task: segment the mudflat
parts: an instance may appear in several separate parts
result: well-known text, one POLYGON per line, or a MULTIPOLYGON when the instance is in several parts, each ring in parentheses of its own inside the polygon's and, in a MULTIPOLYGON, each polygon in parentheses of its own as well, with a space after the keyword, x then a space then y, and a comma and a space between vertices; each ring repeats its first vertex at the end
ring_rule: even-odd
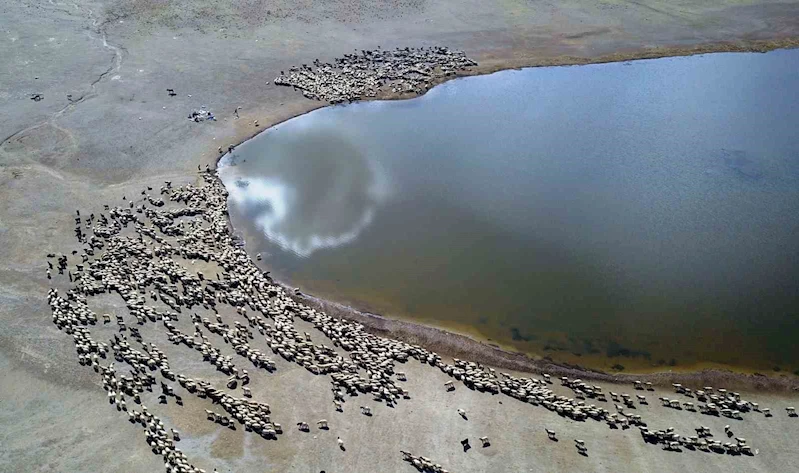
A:
MULTIPOLYGON (((3 2, 0 6, 0 58, 0 204, 0 365, 4 376, 0 386, 0 471, 160 471, 164 462, 152 454, 139 428, 130 424, 109 404, 94 372, 76 363, 72 338, 54 327, 47 301, 46 254, 80 249, 72 234, 75 209, 87 215, 169 180, 176 186, 197 182, 197 166, 215 163, 219 148, 239 142, 271 124, 324 105, 271 82, 282 70, 317 59, 328 60, 359 49, 444 45, 464 52, 480 64, 472 73, 524 66, 596 62, 717 51, 759 51, 798 45, 799 3, 791 2, 432 2, 134 2, 3 2), (195 123, 186 117, 204 105, 218 120, 195 123)), ((449 398, 441 386, 450 378, 432 367, 412 362, 405 368, 411 400, 394 410, 379 405, 369 425, 351 401, 336 426, 328 382, 291 363, 279 361, 277 376, 253 378, 253 394, 271 404, 291 428, 281 441, 265 443, 240 429, 235 432, 204 420, 200 401, 162 407, 158 414, 184 433, 180 448, 206 471, 413 471, 398 450, 430 457, 452 471, 602 471, 634 466, 637 471, 685 470, 790 471, 798 461, 793 442, 799 424, 783 410, 798 399, 789 377, 772 379, 776 392, 754 392, 746 396, 775 410, 773 419, 754 414, 735 422, 661 407, 656 396, 670 395, 660 387, 648 395, 650 407, 641 407, 654 430, 674 425, 684 435, 705 422, 720 439, 726 423, 759 450, 753 457, 687 451, 679 454, 642 442, 637 428, 614 433, 601 423, 577 423, 542 408, 460 387, 449 398), (318 417, 331 420, 331 431, 306 434, 293 429, 293 421, 315 423, 318 417), (590 456, 579 456, 571 442, 584 436, 590 456), (563 434, 558 444, 546 439, 545 426, 563 434), (459 441, 466 435, 472 439, 472 453, 463 453, 459 441), (478 437, 488 435, 492 446, 482 449, 478 437), (466 422, 454 412, 458 406, 471 415, 466 422), (346 440, 346 452, 337 448, 336 435, 346 440)), ((218 372, 198 370, 196 375, 223 386, 218 372)), ((176 367, 192 359, 177 349, 169 356, 176 367)), ((631 385, 605 388, 633 394, 631 385)), ((109 308, 123 305, 121 300, 108 299, 109 308)))

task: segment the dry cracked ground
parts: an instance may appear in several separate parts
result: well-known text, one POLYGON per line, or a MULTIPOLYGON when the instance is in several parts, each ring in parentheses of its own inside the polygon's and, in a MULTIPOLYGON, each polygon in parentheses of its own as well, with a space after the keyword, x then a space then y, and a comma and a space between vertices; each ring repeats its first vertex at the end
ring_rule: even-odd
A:
MULTIPOLYGON (((680 53, 693 49, 765 48, 792 43, 799 29, 799 4, 794 2, 696 1, 590 2, 480 1, 251 1, 219 2, 132 0, 109 2, 58 2, 53 0, 0 2, 0 294, 0 471, 101 471, 150 472, 164 470, 163 458, 153 454, 141 427, 110 403, 97 371, 78 364, 72 336, 54 326, 46 294, 51 287, 70 288, 63 276, 46 277, 47 253, 68 253, 86 248, 74 239, 76 209, 84 215, 105 213, 104 205, 125 205, 122 196, 139 198, 142 189, 202 183, 196 167, 214 163, 218 149, 257 133, 253 120, 264 126, 320 106, 271 82, 281 70, 319 58, 326 61, 357 49, 443 45, 466 52, 486 71, 500 68, 680 53), (217 122, 192 123, 185 116, 204 105, 218 116, 217 122)), ((398 381, 411 397, 390 408, 365 394, 346 402, 342 413, 334 409, 329 375, 318 375, 273 353, 263 338, 252 343, 276 360, 274 373, 252 370, 252 400, 269 404, 275 420, 285 427, 278 440, 266 440, 240 426, 234 430, 206 420, 204 409, 213 409, 210 399, 199 399, 175 385, 185 404, 158 404, 159 385, 141 397, 152 413, 182 433, 177 445, 194 464, 209 471, 375 472, 414 471, 399 450, 428 457, 451 471, 797 471, 799 422, 784 410, 798 403, 796 394, 741 392, 743 397, 773 410, 773 418, 749 411, 738 420, 663 407, 658 396, 693 402, 667 387, 644 393, 649 402, 626 411, 640 415, 652 430, 672 428, 684 436, 705 424, 722 443, 742 436, 753 448, 753 456, 696 451, 673 452, 643 441, 639 428, 610 429, 606 422, 580 421, 508 396, 471 390, 456 380, 455 392, 443 388, 451 376, 413 358, 400 366, 408 381, 398 381), (573 439, 585 440, 589 455, 578 455, 573 439), (560 442, 549 441, 544 428, 556 430, 560 442), (316 420, 328 419, 330 430, 316 429, 316 420), (360 405, 372 406, 373 416, 361 415, 360 405), (302 421, 312 424, 308 433, 295 428, 302 421), (460 441, 469 437, 472 448, 465 453, 460 441), (491 446, 481 448, 482 435, 490 438, 491 446), (346 450, 339 449, 336 438, 345 440, 346 450), (735 437, 723 435, 728 423, 735 437)), ((219 389, 241 398, 241 387, 228 391, 225 375, 195 357, 194 350, 168 343, 161 321, 147 328, 175 371, 205 380, 219 389)), ((124 313, 125 302, 115 294, 101 295, 103 311, 124 313)), ((298 320, 298 330, 325 344, 327 335, 298 320)), ((630 385, 601 384, 605 392, 641 394, 630 385)), ((555 382, 551 387, 555 394, 573 398, 576 392, 555 382)), ((220 336, 214 343, 235 360, 238 356, 220 336)), ((585 400, 615 413, 615 401, 585 400)), ((195 272, 200 268, 181 258, 184 269, 195 272)), ((233 311, 226 322, 247 322, 233 311)), ((113 333, 104 328, 96 333, 110 339, 113 333)), ((517 377, 541 376, 510 372, 517 377)))

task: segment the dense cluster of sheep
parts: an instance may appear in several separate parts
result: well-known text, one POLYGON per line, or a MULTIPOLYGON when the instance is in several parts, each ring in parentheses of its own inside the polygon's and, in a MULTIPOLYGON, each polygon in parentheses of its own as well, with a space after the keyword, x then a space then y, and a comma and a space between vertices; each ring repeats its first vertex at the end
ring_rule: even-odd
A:
MULTIPOLYGON (((154 453, 164 456, 167 471, 199 473, 165 435, 162 422, 150 414, 142 403, 142 392, 152 392, 161 377, 160 404, 173 397, 180 406, 184 402, 169 383, 177 381, 187 392, 220 405, 225 414, 206 411, 209 420, 232 429, 237 423, 265 438, 274 439, 283 432, 281 426, 270 419, 270 406, 250 400, 249 374, 232 356, 225 356, 209 341, 208 332, 217 335, 254 368, 273 372, 277 367, 269 355, 249 345, 258 332, 275 355, 304 367, 314 375, 330 375, 334 402, 340 410, 346 397, 367 393, 389 406, 409 397, 409 392, 397 384, 404 377, 394 373, 394 364, 413 357, 426 361, 430 355, 424 349, 366 333, 361 325, 335 319, 295 302, 267 274, 258 269, 228 230, 226 192, 219 180, 209 171, 201 173, 205 185, 174 188, 167 181, 156 198, 145 191, 140 201, 127 201, 127 206, 105 208, 109 215, 76 216, 76 237, 86 245, 74 272, 68 270, 68 255, 57 257, 59 274, 67 270, 72 287, 63 295, 55 288, 47 293, 56 326, 74 337, 79 364, 89 366, 102 375, 110 402, 128 413, 131 422, 141 422, 154 453), (226 388, 234 390, 240 386, 244 397, 234 397, 204 381, 173 372, 165 353, 141 337, 140 326, 156 323, 162 325, 170 342, 192 348, 202 360, 229 376, 226 388), (116 332, 108 343, 92 339, 90 328, 101 320, 88 306, 87 297, 115 292, 123 301, 129 316, 102 314, 103 326, 116 322, 116 332), (332 346, 313 343, 310 334, 297 332, 294 325, 296 316, 311 323, 329 339, 332 346), (219 270, 212 279, 200 271, 190 272, 176 261, 180 259, 217 263, 219 270), (213 319, 193 314, 188 316, 195 332, 187 334, 176 325, 186 310, 200 306, 215 313, 213 319), (226 323, 217 309, 222 305, 232 306, 244 322, 226 323), (117 374, 114 362, 105 364, 110 357, 124 365, 128 374, 117 374), (350 353, 347 359, 333 349, 338 346, 350 353), (129 399, 142 408, 129 410, 129 399), (173 204, 165 209, 163 195, 173 204), (156 308, 158 301, 169 309, 156 308)), ((321 429, 329 428, 325 419, 316 423, 321 429)), ((371 415, 371 408, 363 406, 362 413, 371 415)), ((54 267, 48 259, 48 277, 54 267)))
MULTIPOLYGON (((251 400, 250 374, 242 365, 269 372, 277 370, 273 355, 330 380, 333 404, 340 412, 348 398, 365 394, 388 407, 412 397, 400 384, 408 377, 395 366, 413 359, 438 369, 452 378, 443 388, 453 392, 459 386, 494 395, 505 395, 572 420, 606 422, 611 429, 638 427, 644 440, 670 450, 700 450, 734 454, 753 454, 744 438, 723 444, 710 438, 709 429, 697 429, 697 436, 681 436, 671 429, 650 431, 641 416, 627 411, 648 403, 645 396, 611 393, 578 379, 561 378, 561 385, 573 391, 573 398, 556 394, 551 377, 516 377, 467 360, 444 361, 437 353, 413 344, 369 334, 360 323, 335 318, 298 302, 254 263, 231 233, 227 217, 227 193, 217 176, 208 169, 200 173, 201 185, 174 187, 167 181, 156 196, 149 187, 137 201, 123 199, 128 205, 105 207, 106 213, 75 218, 77 238, 84 246, 73 272, 67 255, 48 254, 48 278, 56 260, 59 275, 67 272, 71 286, 63 293, 54 288, 47 295, 54 325, 73 337, 79 363, 99 373, 110 404, 126 414, 131 423, 140 424, 153 453, 163 456, 166 472, 201 473, 176 446, 181 436, 148 411, 143 401, 160 386, 159 403, 184 404, 173 383, 180 385, 183 393, 212 401, 221 412, 206 410, 208 420, 233 429, 238 425, 267 439, 278 439, 283 432, 281 425, 273 421, 269 404, 251 400), (152 342, 146 342, 139 331, 148 325, 161 325, 171 343, 188 347, 196 357, 228 376, 224 390, 204 380, 188 377, 173 370, 165 353, 152 342), (88 296, 115 294, 124 302, 124 309, 100 317, 87 305, 88 296), (297 331, 296 319, 311 323, 327 340, 316 344, 309 333, 297 331), (100 323, 116 330, 108 340, 94 340, 90 328, 100 323), (236 356, 226 356, 209 340, 209 333, 232 348, 236 356), (264 341, 271 354, 250 346, 257 336, 264 341), (240 320, 228 321, 218 310, 224 306, 240 320), (204 317, 188 311, 201 307, 214 316, 204 317), (181 317, 193 332, 178 327, 181 317), (192 272, 182 265, 200 263, 192 272), (609 403, 614 412, 600 404, 609 403), (241 389, 241 397, 231 395, 241 389)), ((702 413, 740 419, 745 412, 759 411, 770 417, 770 411, 733 393, 709 387, 694 391, 674 384, 675 392, 696 400, 702 413)), ((421 471, 447 471, 426 458, 405 454, 405 459, 421 471)), ((663 405, 681 410, 691 403, 662 398, 663 405)), ((574 440, 579 454, 588 455, 583 440, 574 440)), ((634 390, 652 391, 652 385, 636 382, 634 390)), ((361 414, 372 416, 371 406, 361 406, 361 414)), ((319 429, 329 429, 327 419, 316 422, 319 429)), ((310 431, 307 422, 297 422, 299 430, 310 431)), ((487 437, 481 437, 483 448, 491 445, 487 437)), ((550 439, 556 439, 554 430, 545 429, 550 439)), ((458 408, 458 413, 467 421, 466 412, 458 408)), ((796 416, 794 408, 788 407, 788 415, 796 416)), ((343 440, 337 439, 339 447, 345 451, 343 440)))
POLYGON ((331 63, 321 63, 318 59, 313 62, 313 67, 304 64, 300 67, 293 67, 275 79, 275 85, 291 86, 302 91, 306 98, 334 103, 347 102, 376 96, 381 92, 422 94, 442 78, 453 75, 478 64, 461 53, 444 47, 432 47, 430 48, 399 48, 395 50, 363 50, 358 54, 347 54, 331 63))

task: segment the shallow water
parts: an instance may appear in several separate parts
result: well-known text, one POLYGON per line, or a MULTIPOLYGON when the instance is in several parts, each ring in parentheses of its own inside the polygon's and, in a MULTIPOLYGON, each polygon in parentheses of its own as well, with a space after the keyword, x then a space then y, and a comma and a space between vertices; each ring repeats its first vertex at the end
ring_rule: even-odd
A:
POLYGON ((799 369, 799 158, 799 49, 761 54, 719 54, 584 66, 525 69, 457 80, 438 86, 422 97, 408 101, 374 102, 324 108, 281 124, 241 145, 221 162, 220 174, 230 192, 231 221, 277 276, 311 292, 378 313, 454 327, 530 353, 602 368, 684 367, 705 361, 759 370, 799 369))

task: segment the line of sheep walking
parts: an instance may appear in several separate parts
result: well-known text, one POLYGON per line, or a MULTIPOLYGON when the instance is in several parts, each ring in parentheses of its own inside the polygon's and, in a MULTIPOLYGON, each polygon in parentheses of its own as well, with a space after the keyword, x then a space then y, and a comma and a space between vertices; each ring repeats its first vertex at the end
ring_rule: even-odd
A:
POLYGON ((435 463, 427 457, 421 456, 415 456, 409 452, 405 451, 401 451, 403 456, 403 460, 408 462, 419 471, 425 473, 449 473, 449 470, 445 469, 439 464, 435 463))

